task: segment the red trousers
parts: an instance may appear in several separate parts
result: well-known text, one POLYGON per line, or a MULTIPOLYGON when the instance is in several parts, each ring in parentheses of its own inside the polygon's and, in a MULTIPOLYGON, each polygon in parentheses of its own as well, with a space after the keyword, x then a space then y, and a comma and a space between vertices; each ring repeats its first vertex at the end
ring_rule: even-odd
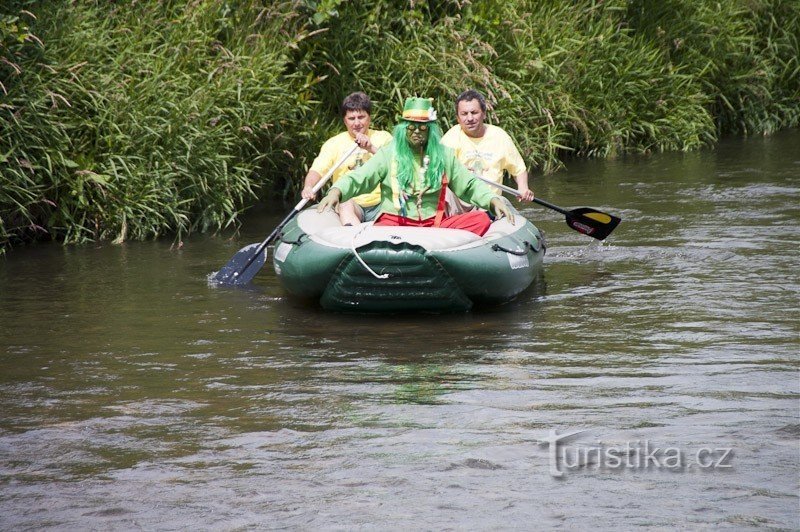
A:
MULTIPOLYGON (((475 210, 466 213, 443 217, 440 227, 466 230, 481 236, 487 232, 491 224, 491 220, 485 211, 475 210)), ((381 213, 374 223, 375 226, 399 226, 422 227, 434 227, 435 217, 419 220, 388 213, 381 213)))

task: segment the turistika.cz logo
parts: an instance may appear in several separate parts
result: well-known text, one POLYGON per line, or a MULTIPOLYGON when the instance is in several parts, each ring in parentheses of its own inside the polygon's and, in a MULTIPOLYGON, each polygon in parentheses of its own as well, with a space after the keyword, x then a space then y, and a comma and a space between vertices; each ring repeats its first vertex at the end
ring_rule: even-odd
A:
POLYGON ((555 430, 551 430, 547 438, 538 441, 539 445, 548 447, 550 474, 554 477, 563 477, 567 470, 640 470, 644 469, 681 471, 689 469, 707 470, 723 470, 732 468, 733 448, 725 447, 702 447, 693 452, 677 447, 663 447, 652 444, 649 440, 637 440, 616 445, 606 445, 599 442, 595 445, 569 445, 570 441, 576 439, 578 435, 589 431, 585 430, 557 434, 555 430))

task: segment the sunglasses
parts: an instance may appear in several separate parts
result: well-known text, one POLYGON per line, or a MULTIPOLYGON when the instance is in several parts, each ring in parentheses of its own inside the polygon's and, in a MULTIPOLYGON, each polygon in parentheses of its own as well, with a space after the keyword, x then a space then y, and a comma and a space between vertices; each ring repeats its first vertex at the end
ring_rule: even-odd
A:
POLYGON ((407 128, 408 130, 425 132, 429 129, 427 124, 418 124, 409 122, 407 128))

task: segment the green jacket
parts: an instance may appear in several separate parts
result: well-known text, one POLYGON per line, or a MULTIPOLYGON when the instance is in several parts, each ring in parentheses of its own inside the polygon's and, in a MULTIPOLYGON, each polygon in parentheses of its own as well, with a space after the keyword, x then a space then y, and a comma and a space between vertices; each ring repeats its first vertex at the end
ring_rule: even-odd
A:
MULTIPOLYGON (((381 149, 362 166, 344 175, 332 186, 341 190, 341 201, 345 201, 360 194, 373 190, 380 184, 381 198, 381 212, 400 214, 400 192, 392 162, 394 157, 394 141, 381 149)), ((498 196, 492 192, 489 186, 474 177, 457 159, 452 149, 445 147, 445 171, 447 175, 450 189, 462 200, 488 210, 492 199, 498 196)), ((422 197, 420 213, 417 208, 417 195, 421 187, 421 176, 417 176, 413 190, 405 190, 408 198, 405 204, 405 217, 426 219, 435 216, 440 194, 440 187, 427 190, 422 197)))

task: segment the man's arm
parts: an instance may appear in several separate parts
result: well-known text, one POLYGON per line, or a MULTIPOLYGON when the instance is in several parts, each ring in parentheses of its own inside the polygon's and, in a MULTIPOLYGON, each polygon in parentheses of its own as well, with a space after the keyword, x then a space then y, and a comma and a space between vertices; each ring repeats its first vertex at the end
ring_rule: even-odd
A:
POLYGON ((380 150, 363 165, 349 172, 340 178, 332 187, 340 190, 343 200, 347 200, 360 194, 370 192, 377 187, 388 173, 389 169, 390 150, 380 150))
POLYGON ((364 165, 342 176, 330 189, 327 195, 323 197, 317 208, 317 212, 322 212, 328 208, 338 212, 338 206, 341 201, 345 201, 357 195, 374 189, 388 173, 390 155, 388 150, 381 150, 364 165))
POLYGON ((525 163, 513 139, 506 131, 501 128, 493 128, 497 131, 498 149, 503 152, 501 170, 507 171, 516 181, 520 200, 525 201, 532 201, 534 197, 533 191, 529 187, 529 177, 525 163))
POLYGON ((305 178, 304 186, 301 192, 302 198, 309 200, 315 200, 315 194, 313 191, 313 187, 318 183, 322 176, 322 175, 312 169, 308 173, 305 178))
POLYGON ((528 201, 532 201, 534 199, 534 195, 533 191, 529 189, 528 182, 528 174, 526 170, 519 173, 515 178, 517 185, 517 189, 520 195, 520 200, 528 201))
POLYGON ((304 180, 304 186, 301 192, 302 198, 309 200, 315 200, 315 195, 312 190, 314 186, 318 183, 324 174, 334 165, 336 161, 342 154, 337 153, 335 140, 335 136, 324 142, 317 157, 314 160, 304 180))

